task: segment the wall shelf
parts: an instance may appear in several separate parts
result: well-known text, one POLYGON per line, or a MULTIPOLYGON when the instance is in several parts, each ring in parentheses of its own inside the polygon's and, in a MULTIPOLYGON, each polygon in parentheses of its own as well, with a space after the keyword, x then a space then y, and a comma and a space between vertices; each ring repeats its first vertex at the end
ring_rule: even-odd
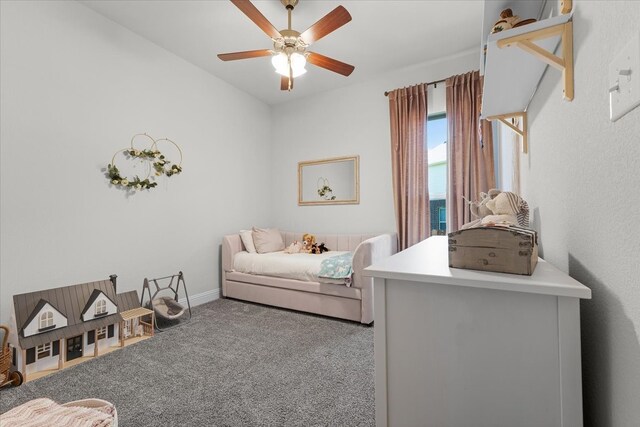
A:
POLYGON ((484 4, 483 24, 480 43, 483 48, 480 53, 481 54, 480 63, 480 74, 484 76, 485 59, 484 48, 486 45, 488 37, 494 25, 499 19, 500 14, 504 9, 511 8, 514 14, 519 16, 524 19, 532 18, 539 19, 542 15, 543 9, 547 0, 486 0, 484 4))
POLYGON ((563 87, 563 96, 565 100, 572 101, 574 95, 573 74, 573 35, 571 1, 565 0, 560 7, 563 14, 520 27, 488 35, 484 68, 484 82, 481 118, 500 121, 520 135, 523 140, 523 153, 528 151, 526 110, 548 65, 562 71, 563 87), (520 118, 522 127, 518 128, 507 120, 511 118, 520 118), (560 43, 562 45, 559 54, 554 54, 560 43))

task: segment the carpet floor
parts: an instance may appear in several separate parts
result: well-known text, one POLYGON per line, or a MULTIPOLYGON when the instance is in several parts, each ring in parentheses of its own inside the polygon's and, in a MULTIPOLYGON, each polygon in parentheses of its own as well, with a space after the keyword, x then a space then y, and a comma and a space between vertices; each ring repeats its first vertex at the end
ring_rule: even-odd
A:
POLYGON ((0 391, 0 413, 34 398, 48 397, 60 403, 91 397, 107 400, 116 404, 120 427, 175 426, 374 426, 374 385, 373 328, 350 322, 225 299, 221 299, 195 308, 191 322, 161 333, 147 340, 17 387, 5 388, 0 391))

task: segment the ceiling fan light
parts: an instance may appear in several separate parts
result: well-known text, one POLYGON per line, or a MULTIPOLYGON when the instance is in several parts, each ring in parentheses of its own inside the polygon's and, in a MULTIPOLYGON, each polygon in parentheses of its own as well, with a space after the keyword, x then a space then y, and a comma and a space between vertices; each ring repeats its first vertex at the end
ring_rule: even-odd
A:
POLYGON ((308 71, 304 68, 299 68, 301 69, 292 69, 292 77, 295 78, 296 78, 306 73, 308 71))
POLYGON ((303 54, 295 53, 291 53, 290 60, 286 53, 282 52, 273 56, 272 63, 277 73, 286 77, 289 77, 289 60, 291 64, 292 77, 295 78, 306 73, 307 70, 304 68, 306 64, 306 59, 303 54))
POLYGON ((306 64, 306 60, 305 56, 299 53, 292 53, 291 56, 291 63, 292 67, 294 70, 299 69, 303 69, 306 64))
POLYGON ((306 69, 304 68, 306 64, 306 60, 305 56, 299 53, 292 53, 290 58, 293 78, 295 78, 306 73, 306 69))
POLYGON ((284 76, 288 76, 289 74, 288 59, 286 53, 280 53, 273 56, 272 60, 272 64, 274 67, 276 72, 284 76))

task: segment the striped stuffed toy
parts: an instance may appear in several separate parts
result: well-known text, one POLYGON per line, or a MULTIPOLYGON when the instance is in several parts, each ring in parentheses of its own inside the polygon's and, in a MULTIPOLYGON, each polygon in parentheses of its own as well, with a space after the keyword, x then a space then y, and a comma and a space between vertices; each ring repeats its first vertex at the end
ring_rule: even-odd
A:
POLYGON ((522 227, 529 228, 529 208, 527 202, 515 193, 511 192, 502 192, 485 204, 493 213, 493 215, 487 215, 482 219, 481 224, 486 225, 494 224, 499 225, 518 225, 522 227))
POLYGON ((0 416, 0 426, 6 426, 37 427, 54 426, 77 427, 113 427, 117 425, 117 418, 115 407, 110 404, 100 407, 66 406, 60 405, 48 398, 39 398, 25 403, 6 412, 0 416))

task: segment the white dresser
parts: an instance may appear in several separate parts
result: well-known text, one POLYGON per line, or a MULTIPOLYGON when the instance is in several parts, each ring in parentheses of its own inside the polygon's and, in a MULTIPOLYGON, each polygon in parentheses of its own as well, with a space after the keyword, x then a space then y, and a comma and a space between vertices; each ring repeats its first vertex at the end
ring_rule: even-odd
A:
POLYGON ((375 408, 377 426, 403 427, 526 427, 582 427, 582 398, 579 300, 591 298, 591 290, 541 259, 532 276, 524 276, 448 268, 447 236, 431 238, 365 269, 365 275, 374 277, 375 408))

